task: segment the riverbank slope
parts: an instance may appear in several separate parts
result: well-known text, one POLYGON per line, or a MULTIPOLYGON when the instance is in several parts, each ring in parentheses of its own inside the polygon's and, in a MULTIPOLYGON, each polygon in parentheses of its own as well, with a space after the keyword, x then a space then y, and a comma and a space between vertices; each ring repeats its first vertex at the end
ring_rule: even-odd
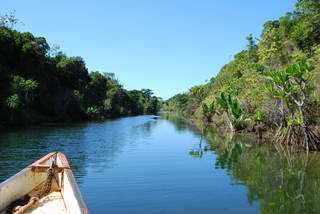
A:
POLYGON ((320 34, 318 30, 320 26, 320 5, 318 1, 310 0, 298 0, 294 11, 290 12, 276 20, 267 21, 264 25, 262 33, 260 38, 254 38, 251 34, 247 38, 247 47, 235 55, 232 61, 225 65, 218 74, 205 84, 196 86, 184 93, 177 94, 166 101, 162 106, 162 111, 175 112, 190 120, 200 123, 206 126, 214 126, 230 132, 249 131, 275 132, 283 128, 288 130, 293 126, 298 128, 319 126, 320 106, 320 34))

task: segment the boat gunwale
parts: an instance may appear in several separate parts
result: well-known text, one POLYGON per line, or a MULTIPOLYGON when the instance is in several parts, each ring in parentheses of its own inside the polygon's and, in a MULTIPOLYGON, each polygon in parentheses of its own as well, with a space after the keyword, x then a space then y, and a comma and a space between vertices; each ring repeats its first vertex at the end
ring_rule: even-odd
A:
POLYGON ((70 166, 68 161, 66 157, 63 153, 59 152, 51 152, 36 161, 27 167, 35 168, 33 167, 39 167, 46 166, 41 164, 42 163, 48 160, 52 157, 56 156, 56 158, 60 158, 59 159, 61 162, 62 163, 58 162, 57 165, 59 168, 67 169, 70 169, 70 166))
POLYGON ((59 161, 57 162, 57 166, 62 170, 64 175, 69 178, 71 188, 73 192, 74 197, 76 200, 80 209, 81 213, 88 214, 89 212, 84 201, 80 190, 78 186, 72 170, 66 157, 62 152, 51 152, 46 155, 21 170, 17 173, 0 183, 0 189, 9 183, 13 181, 19 176, 23 176, 23 174, 30 170, 34 172, 40 172, 47 168, 49 166, 41 164, 44 162, 55 156, 59 161))

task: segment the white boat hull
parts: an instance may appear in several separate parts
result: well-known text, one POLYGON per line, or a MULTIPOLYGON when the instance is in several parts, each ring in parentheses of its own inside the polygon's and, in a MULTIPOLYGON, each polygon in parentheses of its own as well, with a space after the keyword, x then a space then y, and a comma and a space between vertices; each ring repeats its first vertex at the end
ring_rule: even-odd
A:
POLYGON ((52 183, 50 193, 42 198, 32 207, 28 209, 23 213, 76 213, 83 214, 88 213, 88 211, 82 197, 65 155, 59 152, 53 152, 55 153, 50 153, 24 169, 15 175, 0 184, 0 211, 9 209, 12 203, 26 196, 27 195, 32 196, 33 192, 36 189, 41 187, 47 178, 47 171, 50 166, 52 159, 55 158, 59 172, 56 173, 52 183))

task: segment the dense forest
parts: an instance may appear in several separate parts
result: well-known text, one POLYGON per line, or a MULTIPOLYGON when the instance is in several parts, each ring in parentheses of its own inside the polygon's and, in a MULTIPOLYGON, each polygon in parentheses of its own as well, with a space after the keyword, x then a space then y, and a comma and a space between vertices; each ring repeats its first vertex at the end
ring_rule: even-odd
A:
POLYGON ((225 65, 216 76, 204 84, 192 87, 188 92, 175 95, 163 103, 162 111, 174 112, 192 121, 200 121, 204 127, 212 126, 233 133, 246 131, 255 132, 262 138, 266 132, 275 137, 278 142, 291 145, 295 145, 309 149, 319 149, 320 141, 317 131, 320 115, 320 6, 319 0, 297 0, 294 11, 275 20, 267 21, 263 26, 261 38, 254 38, 251 34, 247 38, 247 47, 235 55, 232 61, 225 65))
POLYGON ((123 115, 132 115, 150 113, 157 113, 159 106, 159 101, 150 89, 134 90, 125 90, 113 73, 104 73, 97 71, 89 72, 84 60, 80 57, 68 56, 55 48, 49 46, 45 38, 35 36, 31 33, 27 32, 19 32, 13 28, 18 22, 14 15, 5 15, 0 17, 0 122, 7 124, 23 124, 47 122, 57 122, 74 121, 112 117, 123 115))

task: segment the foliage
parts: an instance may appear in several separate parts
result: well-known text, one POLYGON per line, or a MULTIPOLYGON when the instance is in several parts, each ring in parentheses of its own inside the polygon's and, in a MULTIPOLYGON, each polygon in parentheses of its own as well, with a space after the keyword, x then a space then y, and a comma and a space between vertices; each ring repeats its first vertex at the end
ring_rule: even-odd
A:
POLYGON ((313 67, 304 61, 297 63, 288 65, 285 69, 274 71, 269 74, 271 82, 269 85, 269 89, 273 96, 281 101, 282 124, 276 136, 277 141, 283 144, 302 147, 306 149, 319 150, 320 148, 320 139, 313 131, 309 129, 309 125, 305 118, 305 104, 311 100, 309 100, 311 89, 309 89, 309 74, 313 67))
POLYGON ((261 123, 265 121, 266 117, 266 116, 265 112, 258 109, 257 109, 254 111, 253 118, 256 123, 261 123))
POLYGON ((14 110, 18 110, 19 106, 20 108, 20 103, 19 96, 16 94, 13 95, 7 98, 7 104, 10 109, 14 110))
POLYGON ((27 79, 27 80, 20 76, 16 75, 17 76, 14 76, 11 84, 11 88, 13 93, 14 94, 7 99, 7 104, 10 109, 15 109, 16 111, 19 107, 23 107, 28 108, 32 103, 34 99, 34 91, 37 89, 38 85, 37 81, 31 80, 32 79, 27 79))
POLYGON ((243 120, 244 116, 244 112, 238 100, 232 94, 224 92, 222 92, 219 94, 221 95, 216 98, 217 102, 224 111, 227 112, 228 117, 230 122, 230 127, 232 131, 234 131, 234 127, 237 129, 242 128, 237 125, 240 125, 243 120))
MULTIPOLYGON (((281 100, 282 104, 281 108, 287 108, 289 112, 294 113, 298 110, 301 115, 302 108, 305 102, 308 97, 308 93, 310 93, 309 84, 309 74, 312 68, 308 63, 304 62, 298 62, 300 63, 292 64, 288 65, 286 68, 270 72, 266 75, 269 77, 269 81, 267 85, 268 89, 275 98, 281 100)), ((284 118, 287 115, 283 115, 284 118)))
POLYGON ((158 98, 152 95, 152 91, 148 89, 129 91, 123 88, 113 73, 104 73, 97 71, 89 72, 84 60, 80 57, 70 57, 61 52, 57 52, 55 46, 51 48, 44 37, 37 37, 28 32, 20 32, 11 28, 18 22, 14 15, 10 14, 0 17, 0 119, 2 122, 23 123, 47 121, 66 121, 83 120, 89 118, 113 117, 115 116, 133 114, 156 113, 159 108, 159 103, 158 98), (32 117, 28 116, 32 113, 32 117))
POLYGON ((3 15, 4 16, 0 16, 0 27, 5 27, 12 28, 18 23, 18 19, 15 16, 13 12, 12 13, 3 15))
POLYGON ((258 60, 258 55, 257 53, 258 47, 256 43, 256 41, 251 33, 250 35, 246 37, 248 38, 246 38, 248 42, 247 46, 248 54, 249 59, 254 63, 256 63, 258 60))
POLYGON ((92 114, 97 114, 98 113, 98 109, 95 105, 94 107, 88 107, 87 112, 87 113, 92 114))
MULTIPOLYGON (((176 95, 164 102, 162 110, 180 113, 185 117, 203 121, 203 118, 208 118, 208 107, 212 101, 229 114, 228 119, 232 121, 232 118, 240 118, 245 115, 254 119, 256 123, 262 123, 270 129, 275 129, 275 125, 291 123, 297 124, 297 120, 292 119, 301 116, 300 121, 318 123, 320 121, 315 119, 320 117, 319 107, 320 103, 320 88, 318 83, 320 79, 320 4, 318 0, 298 0, 295 9, 276 20, 269 20, 263 26, 261 37, 256 39, 250 34, 247 38, 247 45, 245 49, 235 54, 233 59, 222 68, 216 77, 206 84, 195 86, 185 93, 176 95), (233 99, 229 95, 236 97, 237 102, 232 103, 233 99), (263 108, 263 114, 259 111, 263 108)), ((225 119, 220 113, 213 117, 225 119)))
POLYGON ((87 84, 89 80, 89 74, 83 59, 80 57, 67 57, 63 55, 55 57, 57 58, 57 63, 56 65, 58 73, 58 76, 63 83, 68 87, 75 90, 80 90, 83 86, 87 84))
POLYGON ((203 103, 202 106, 202 110, 203 120, 204 120, 206 124, 207 126, 207 124, 212 122, 212 117, 216 112, 216 107, 214 102, 212 102, 209 104, 203 103))

